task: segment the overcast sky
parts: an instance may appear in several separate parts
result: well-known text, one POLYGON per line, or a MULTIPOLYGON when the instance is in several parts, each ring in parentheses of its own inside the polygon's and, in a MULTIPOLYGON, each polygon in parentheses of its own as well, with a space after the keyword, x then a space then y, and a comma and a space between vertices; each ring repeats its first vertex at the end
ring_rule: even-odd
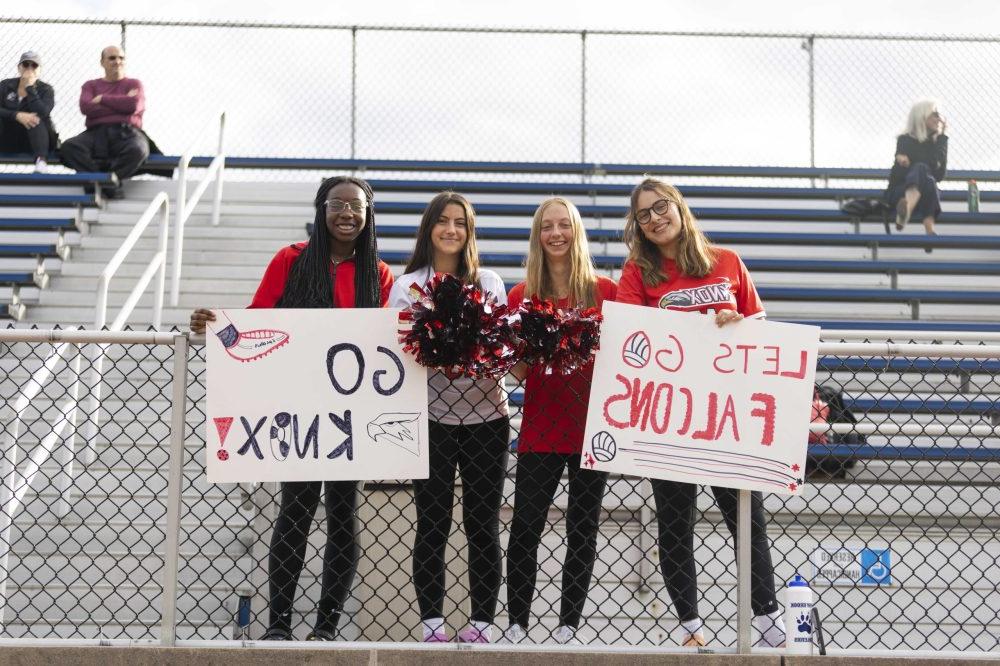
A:
MULTIPOLYGON (((643 37, 588 35, 584 78, 580 35, 359 31, 354 59, 350 31, 132 26, 128 28, 129 73, 143 79, 147 98, 146 127, 167 154, 180 154, 217 107, 228 108, 227 145, 233 155, 349 157, 373 158, 805 165, 836 166, 886 167, 910 104, 922 98, 938 99, 949 122, 952 168, 1000 168, 1000 132, 992 99, 1000 81, 1000 42, 966 42, 827 39, 815 41, 815 141, 809 139, 809 53, 801 39, 643 37), (357 122, 352 124, 350 62, 356 61, 357 122)), ((665 31, 977 36, 984 27, 1000 30, 1000 0, 812 2, 808 0, 624 0, 593 2, 530 0, 290 0, 242 3, 201 0, 44 0, 33 15, 21 4, 0 0, 0 16, 304 23, 338 26, 460 26, 665 31)), ((100 75, 96 53, 120 38, 118 24, 58 26, 0 22, 0 63, 13 63, 24 48, 38 48, 44 61, 42 74, 58 91, 54 118, 63 137, 83 129, 74 98, 82 80, 100 75)), ((207 133, 196 150, 209 151, 213 138, 207 133)))
POLYGON ((528 0, 317 0, 248 1, 188 0, 45 0, 34 4, 0 0, 3 15, 248 20, 408 25, 480 25, 492 27, 555 27, 603 29, 796 31, 885 33, 974 34, 1000 30, 1000 3, 995 0, 834 0, 618 0, 614 1, 528 0))

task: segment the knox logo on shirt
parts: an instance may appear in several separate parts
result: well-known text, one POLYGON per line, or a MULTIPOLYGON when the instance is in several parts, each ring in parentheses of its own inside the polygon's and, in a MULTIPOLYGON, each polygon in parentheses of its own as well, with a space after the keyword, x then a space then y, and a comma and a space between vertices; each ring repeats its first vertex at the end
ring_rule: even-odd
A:
POLYGON ((728 277, 722 277, 716 283, 707 285, 670 291, 660 298, 658 305, 661 309, 672 309, 679 310, 696 309, 708 306, 726 304, 736 306, 732 288, 732 284, 728 277))

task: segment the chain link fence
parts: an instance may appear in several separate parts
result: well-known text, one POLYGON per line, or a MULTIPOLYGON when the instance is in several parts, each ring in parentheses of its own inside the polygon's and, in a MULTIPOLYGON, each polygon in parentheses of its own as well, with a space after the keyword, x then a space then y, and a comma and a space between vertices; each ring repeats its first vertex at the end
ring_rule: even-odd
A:
MULTIPOLYGON (((260 639, 269 624, 269 574, 295 572, 287 560, 268 561, 282 493, 278 484, 206 484, 205 477, 204 348, 171 333, 98 334, 0 331, 4 376, 0 382, 4 456, 0 567, 3 638, 183 640, 260 639), (186 391, 183 419, 174 410, 186 391), (184 464, 172 467, 171 446, 184 464)), ((803 496, 764 496, 775 586, 800 572, 811 579, 828 647, 835 649, 998 651, 1000 544, 997 534, 999 353, 990 345, 973 358, 955 348, 889 351, 885 345, 847 349, 825 343, 818 366, 818 399, 829 425, 816 425, 810 446, 810 478, 803 496)), ((451 533, 415 554, 418 515, 412 481, 368 482, 357 497, 357 575, 349 577, 350 557, 325 561, 327 511, 317 494, 301 540, 303 569, 293 593, 287 627, 299 641, 339 609, 338 640, 420 641, 421 607, 415 589, 415 569, 446 573, 443 590, 419 581, 426 601, 441 601, 446 633, 453 637, 477 611, 493 618, 496 641, 514 613, 524 613, 511 589, 529 590, 528 642, 552 643, 557 625, 579 619, 578 641, 592 645, 676 645, 683 637, 657 559, 657 510, 646 480, 608 477, 598 512, 586 517, 603 481, 587 470, 565 474, 561 463, 526 471, 526 452, 506 454, 519 443, 525 405, 538 396, 507 378, 510 420, 496 423, 500 439, 478 439, 471 450, 487 453, 498 474, 446 483, 433 511, 451 533), (473 501, 492 488, 497 492, 499 548, 490 551, 489 516, 473 501), (348 574, 349 596, 333 605, 320 599, 337 581, 323 582, 324 569, 348 574), (587 584, 574 573, 586 568, 588 530, 596 537, 592 580, 587 584), (587 590, 582 608, 561 597, 566 584, 587 590), (525 583, 536 529, 538 574, 536 584, 525 583), (480 517, 463 525, 461 503, 480 517), (518 525, 518 510, 534 515, 518 525)), ((736 646, 736 569, 731 537, 710 490, 699 491, 695 519, 696 594, 710 647, 736 646)), ((352 511, 332 502, 334 524, 349 524, 352 511)), ((533 453, 543 466, 559 454, 533 453)), ((953 342, 980 347, 982 340, 969 339, 953 342)))
MULTIPOLYGON (((364 27, 304 25, 7 18, 0 21, 0 60, 14 77, 17 55, 31 47, 43 55, 42 78, 56 86, 55 122, 64 139, 84 129, 76 103, 82 81, 101 76, 98 53, 107 44, 124 44, 128 53, 128 73, 143 80, 148 101, 144 127, 168 155, 187 150, 192 132, 222 106, 229 111, 228 153, 235 156, 306 157, 765 165, 887 168, 910 107, 917 99, 937 98, 949 123, 951 169, 1000 169, 1000 136, 987 91, 1000 84, 1000 39, 987 38, 782 34, 651 33, 364 27)), ((207 155, 213 147, 208 139, 199 151, 207 155)))

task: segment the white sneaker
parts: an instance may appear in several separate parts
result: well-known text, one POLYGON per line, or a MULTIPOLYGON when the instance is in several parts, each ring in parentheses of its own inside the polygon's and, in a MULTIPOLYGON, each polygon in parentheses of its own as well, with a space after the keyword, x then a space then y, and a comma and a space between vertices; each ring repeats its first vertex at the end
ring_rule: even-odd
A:
POLYGON ((523 642, 527 640, 527 634, 524 628, 517 624, 511 624, 503 633, 501 640, 501 642, 515 644, 523 642))
POLYGON ((553 639, 559 644, 578 644, 579 642, 575 637, 575 629, 571 627, 560 624, 552 634, 553 639))
POLYGON ((34 166, 34 173, 41 174, 47 174, 49 169, 47 162, 44 158, 38 157, 40 158, 36 158, 34 166))

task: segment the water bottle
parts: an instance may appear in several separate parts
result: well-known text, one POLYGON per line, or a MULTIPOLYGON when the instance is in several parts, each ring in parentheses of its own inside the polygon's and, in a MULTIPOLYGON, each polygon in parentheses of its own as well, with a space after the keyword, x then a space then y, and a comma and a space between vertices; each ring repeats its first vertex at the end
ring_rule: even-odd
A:
POLYGON ((976 180, 968 180, 968 212, 973 213, 978 213, 980 206, 980 195, 978 186, 976 180))
POLYGON ((786 654, 805 655, 811 655, 813 651, 812 635, 813 631, 813 600, 812 591, 807 581, 801 576, 797 574, 788 584, 786 590, 785 618, 786 636, 786 654))

